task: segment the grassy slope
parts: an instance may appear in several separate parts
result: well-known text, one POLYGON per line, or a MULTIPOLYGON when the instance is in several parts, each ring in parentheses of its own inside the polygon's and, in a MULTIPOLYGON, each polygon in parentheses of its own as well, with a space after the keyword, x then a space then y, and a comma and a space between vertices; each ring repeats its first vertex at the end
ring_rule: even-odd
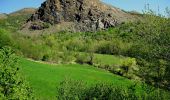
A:
POLYGON ((56 92, 56 88, 59 84, 63 79, 68 78, 79 80, 82 80, 88 83, 89 85, 93 83, 100 82, 110 82, 114 84, 116 86, 121 86, 125 87, 130 85, 131 83, 132 85, 132 81, 129 80, 119 76, 109 73, 109 72, 85 65, 74 64, 66 65, 54 65, 46 64, 30 61, 25 59, 21 59, 20 64, 21 68, 22 66, 22 71, 26 77, 30 84, 33 88, 35 92, 36 97, 40 98, 41 100, 44 99, 51 99, 55 98, 56 92))
POLYGON ((117 56, 112 55, 108 55, 104 54, 106 55, 100 54, 95 54, 94 57, 97 58, 100 63, 104 65, 121 65, 123 61, 127 59, 129 57, 117 56))
MULTIPOLYGON (((93 58, 94 62, 95 63, 99 63, 103 65, 108 65, 112 66, 115 65, 113 66, 120 65, 118 66, 122 65, 123 62, 129 58, 130 57, 119 56, 121 55, 115 55, 101 54, 94 53, 94 60, 93 58)), ((86 54, 82 52, 81 52, 78 54, 86 54)))

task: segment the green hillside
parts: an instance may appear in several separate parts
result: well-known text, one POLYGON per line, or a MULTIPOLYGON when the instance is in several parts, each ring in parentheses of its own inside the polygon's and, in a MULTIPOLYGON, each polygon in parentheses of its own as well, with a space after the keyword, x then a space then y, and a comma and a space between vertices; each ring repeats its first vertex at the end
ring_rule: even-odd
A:
MULTIPOLYGON (((107 25, 109 21, 107 17, 103 18, 108 21, 99 21, 100 19, 93 18, 93 14, 96 15, 94 11, 89 11, 90 20, 79 21, 82 15, 77 12, 75 13, 76 20, 76 24, 81 26, 77 27, 78 28, 84 27, 84 23, 88 22, 87 27, 82 28, 83 31, 71 31, 74 25, 69 22, 54 23, 48 22, 48 19, 53 21, 54 17, 49 16, 51 13, 44 16, 35 16, 38 14, 43 15, 43 10, 39 13, 34 9, 23 9, 10 14, 0 14, 0 100, 59 100, 170 100, 170 17, 157 14, 150 9, 145 11, 139 15, 134 12, 124 12, 131 15, 137 20, 116 23, 111 27, 107 25), (95 28, 94 26, 98 26, 101 22, 108 27, 103 29, 99 29, 95 31, 85 31, 88 27, 95 28), (40 18, 42 19, 34 22, 34 17, 40 18), (37 13, 32 16, 35 11, 37 13), (140 18, 136 18, 138 15, 140 18), (89 24, 95 22, 91 25, 89 24)), ((68 3, 72 3, 72 0, 60 0, 68 3)), ((167 8, 166 14, 170 16, 170 9, 167 8)), ((50 6, 47 7, 51 7, 47 11, 55 10, 50 6)), ((121 15, 123 19, 129 16, 121 15)), ((74 9, 69 9, 73 12, 74 12, 74 9)), ((108 17, 112 17, 107 13, 108 17)))

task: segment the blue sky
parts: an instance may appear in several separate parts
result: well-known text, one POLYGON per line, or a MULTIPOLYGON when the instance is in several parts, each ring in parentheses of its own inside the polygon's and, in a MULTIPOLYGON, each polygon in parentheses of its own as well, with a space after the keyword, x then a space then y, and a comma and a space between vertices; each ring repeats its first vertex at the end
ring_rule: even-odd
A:
MULTIPOLYGON (((134 10, 140 12, 144 9, 145 4, 150 4, 150 8, 151 8, 156 11, 158 11, 158 5, 160 9, 161 14, 162 12, 163 14, 165 7, 169 7, 170 9, 170 0, 102 0, 102 1, 119 8, 123 9, 127 11, 130 11, 134 10)), ((19 10, 19 9, 32 7, 36 8, 40 6, 42 2, 46 1, 44 0, 0 0, 0 13, 9 13, 19 10)))
POLYGON ((40 6, 42 2, 46 1, 44 0, 0 0, 0 13, 9 13, 19 10, 23 8, 36 8, 40 6))
POLYGON ((155 11, 158 12, 158 7, 160 12, 160 13, 164 14, 165 9, 166 7, 170 8, 170 0, 101 0, 111 5, 115 6, 119 8, 121 8, 127 11, 131 11, 134 10, 140 12, 142 12, 143 9, 144 11, 145 5, 149 4, 150 8, 155 11))

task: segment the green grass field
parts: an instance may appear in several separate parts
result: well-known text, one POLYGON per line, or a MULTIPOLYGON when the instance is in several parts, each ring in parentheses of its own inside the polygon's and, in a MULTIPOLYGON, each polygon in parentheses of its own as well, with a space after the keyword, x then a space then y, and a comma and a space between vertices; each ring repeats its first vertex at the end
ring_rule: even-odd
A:
MULTIPOLYGON (((92 62, 97 63, 99 63, 103 65, 108 65, 112 66, 112 65, 116 66, 117 64, 117 66, 122 65, 123 61, 124 61, 130 57, 127 57, 114 55, 100 54, 94 53, 94 61, 92 62)), ((80 55, 85 54, 86 54, 88 53, 80 52, 79 53, 80 55)))
POLYGON ((58 65, 46 64, 32 61, 21 58, 20 61, 19 65, 21 66, 21 70, 23 74, 24 74, 26 79, 29 83, 33 89, 35 94, 35 97, 39 98, 42 100, 54 99, 56 95, 56 88, 59 84, 60 82, 66 78, 74 79, 77 80, 81 80, 85 82, 90 85, 91 84, 99 82, 109 82, 116 86, 121 86, 126 87, 132 84, 133 82, 125 78, 121 77, 117 75, 112 74, 104 70, 98 69, 88 65, 70 64, 62 65, 58 65))
MULTIPOLYGON (((102 64, 105 65, 121 65, 123 61, 127 59, 128 57, 119 56, 111 55, 95 54, 94 57, 96 59, 102 64)), ((94 60, 94 62, 95 62, 95 61, 94 60)))

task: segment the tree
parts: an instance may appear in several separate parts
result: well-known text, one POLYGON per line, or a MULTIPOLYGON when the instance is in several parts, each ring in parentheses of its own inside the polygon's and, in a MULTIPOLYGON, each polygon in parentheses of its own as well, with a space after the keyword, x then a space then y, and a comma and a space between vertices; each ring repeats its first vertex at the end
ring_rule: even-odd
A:
POLYGON ((2 47, 4 48, 0 49, 0 99, 7 100, 5 99, 12 100, 28 100, 33 99, 32 92, 30 88, 23 78, 21 76, 19 68, 17 62, 18 64, 18 59, 11 49, 8 47, 2 47))

